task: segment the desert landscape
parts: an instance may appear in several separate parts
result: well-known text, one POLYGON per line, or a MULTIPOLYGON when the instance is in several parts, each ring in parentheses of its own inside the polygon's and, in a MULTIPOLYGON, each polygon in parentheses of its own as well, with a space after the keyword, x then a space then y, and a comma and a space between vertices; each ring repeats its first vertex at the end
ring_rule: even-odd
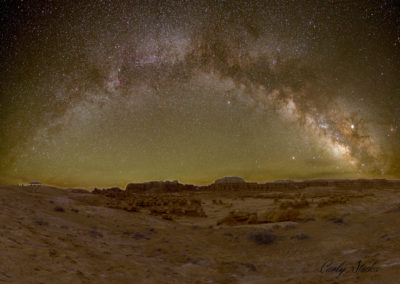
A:
POLYGON ((154 1, 110 0, 30 1, 2 0, 0 7, 0 283, 189 283, 290 283, 294 284, 347 283, 400 284, 400 6, 397 0, 352 1, 344 0, 239 0, 154 1))
POLYGON ((239 178, 226 177, 208 186, 183 185, 175 181, 128 184, 126 189, 115 188, 87 190, 74 188, 58 188, 39 184, 7 186, 0 187, 0 248, 0 283, 399 283, 400 269, 400 182, 387 180, 326 180, 280 181, 265 183, 249 183, 239 178))

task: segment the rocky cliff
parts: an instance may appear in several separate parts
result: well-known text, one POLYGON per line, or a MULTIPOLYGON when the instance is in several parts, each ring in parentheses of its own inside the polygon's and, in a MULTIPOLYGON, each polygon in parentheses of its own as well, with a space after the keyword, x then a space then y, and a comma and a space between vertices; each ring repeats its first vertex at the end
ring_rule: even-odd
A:
POLYGON ((294 181, 288 180, 263 183, 246 182, 241 178, 231 177, 227 177, 216 180, 217 181, 212 184, 204 186, 197 186, 189 184, 182 184, 177 181, 154 181, 142 183, 129 183, 124 191, 118 188, 101 189, 95 189, 93 193, 104 194, 110 196, 123 195, 127 195, 139 193, 166 193, 186 191, 243 191, 247 190, 256 191, 281 190, 301 190, 307 188, 317 187, 326 188, 362 189, 385 188, 400 188, 400 181, 395 180, 377 179, 318 179, 298 181, 294 181))

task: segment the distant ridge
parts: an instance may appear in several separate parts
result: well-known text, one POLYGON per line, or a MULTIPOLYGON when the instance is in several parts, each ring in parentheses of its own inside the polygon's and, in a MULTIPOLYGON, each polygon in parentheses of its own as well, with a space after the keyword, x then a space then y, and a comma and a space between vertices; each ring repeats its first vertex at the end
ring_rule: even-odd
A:
POLYGON ((227 183, 245 183, 245 180, 243 178, 239 177, 225 177, 215 180, 214 184, 227 183))
MULTIPOLYGON (((126 186, 125 193, 153 193, 189 191, 214 191, 233 190, 237 191, 246 190, 257 191, 280 190, 300 190, 311 187, 332 187, 340 189, 360 189, 383 188, 396 188, 400 189, 400 180, 372 179, 312 179, 295 181, 289 180, 281 180, 263 183, 247 182, 242 178, 238 177, 227 177, 218 179, 212 184, 204 186, 198 186, 190 184, 182 184, 177 181, 154 181, 142 183, 130 183, 126 186)), ((112 193, 123 192, 123 190, 118 188, 103 189, 103 190, 95 188, 94 193, 103 193, 107 192, 112 193)))

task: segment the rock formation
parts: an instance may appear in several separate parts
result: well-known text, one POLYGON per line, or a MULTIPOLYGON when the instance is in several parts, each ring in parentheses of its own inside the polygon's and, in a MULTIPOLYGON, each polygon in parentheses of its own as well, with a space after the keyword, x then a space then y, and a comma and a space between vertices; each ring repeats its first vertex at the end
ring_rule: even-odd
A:
POLYGON ((243 178, 239 177, 225 177, 215 180, 214 184, 229 183, 245 183, 245 180, 243 178))

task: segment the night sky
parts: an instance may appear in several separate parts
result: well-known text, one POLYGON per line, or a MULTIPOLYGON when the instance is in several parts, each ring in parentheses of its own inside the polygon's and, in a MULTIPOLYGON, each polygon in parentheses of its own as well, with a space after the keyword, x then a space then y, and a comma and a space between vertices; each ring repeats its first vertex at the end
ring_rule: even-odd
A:
POLYGON ((0 183, 20 183, 32 180, 63 186, 107 186, 154 180, 178 180, 184 183, 207 184, 222 176, 241 176, 247 180, 259 182, 278 179, 334 178, 400 178, 400 10, 395 0, 391 1, 172 1, 14 1, 0 0, 0 183))

